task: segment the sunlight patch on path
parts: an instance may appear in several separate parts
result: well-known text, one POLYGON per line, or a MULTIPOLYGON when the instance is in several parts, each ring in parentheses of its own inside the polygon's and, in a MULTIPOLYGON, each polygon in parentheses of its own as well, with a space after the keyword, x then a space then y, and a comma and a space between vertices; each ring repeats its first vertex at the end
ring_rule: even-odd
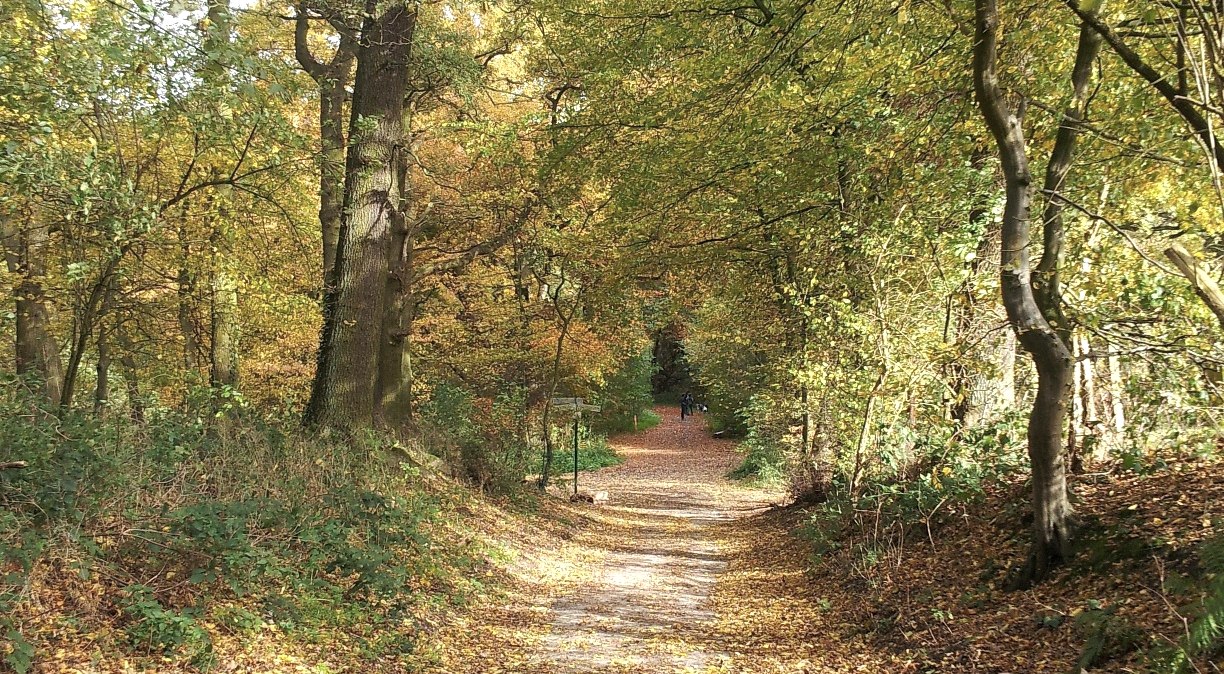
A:
POLYGON ((583 488, 610 491, 610 506, 591 512, 596 522, 582 543, 606 551, 603 563, 588 586, 551 604, 551 632, 543 638, 531 660, 544 671, 565 673, 594 672, 724 672, 731 659, 720 647, 710 596, 728 560, 719 548, 714 527, 764 508, 775 495, 738 488, 723 477, 739 459, 731 442, 710 438, 696 421, 681 423, 671 409, 663 408, 664 423, 648 432, 619 439, 615 447, 628 458, 625 464, 582 477, 583 488))

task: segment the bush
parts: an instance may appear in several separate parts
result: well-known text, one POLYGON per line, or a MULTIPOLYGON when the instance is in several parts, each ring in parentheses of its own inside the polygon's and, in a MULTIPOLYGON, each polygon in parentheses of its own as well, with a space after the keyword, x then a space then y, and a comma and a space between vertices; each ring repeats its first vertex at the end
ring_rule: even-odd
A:
MULTIPOLYGON (((581 428, 578 458, 578 470, 583 471, 590 471, 623 463, 624 459, 611 448, 604 437, 587 428, 581 428)), ((572 446, 572 429, 567 443, 561 442, 554 445, 554 455, 551 473, 560 475, 572 474, 574 467, 574 460, 572 446)))
POLYGON ((128 622, 125 630, 134 648, 147 652, 182 655, 194 664, 207 664, 212 652, 212 639, 197 620, 198 612, 194 609, 178 611, 165 608, 159 600, 155 598, 153 589, 143 584, 135 584, 124 589, 128 597, 121 603, 121 609, 128 622))
POLYGON ((658 423, 659 419, 651 410, 653 400, 651 380, 656 368, 649 352, 632 357, 615 373, 607 378, 593 402, 601 406, 602 410, 592 421, 593 428, 607 436, 634 430, 634 418, 637 417, 637 430, 644 430, 658 423))
POLYGON ((525 431, 527 390, 511 387, 494 398, 479 398, 469 391, 455 384, 444 382, 435 387, 429 399, 421 406, 420 419, 422 438, 428 450, 451 465, 459 468, 469 481, 485 491, 506 493, 518 488, 522 478, 530 469, 533 448, 527 444, 525 431))
POLYGON ((1224 535, 1218 535, 1201 542, 1198 555, 1201 565, 1201 578, 1185 581, 1182 594, 1197 595, 1197 600, 1182 612, 1194 617, 1181 644, 1160 644, 1153 648, 1149 655, 1153 671, 1177 674, 1191 670, 1195 656, 1214 656, 1224 652, 1224 535))
POLYGON ((744 455, 744 459, 730 474, 731 479, 759 481, 769 485, 781 485, 787 481, 787 462, 781 445, 760 437, 755 434, 750 434, 749 438, 739 445, 739 449, 744 455))

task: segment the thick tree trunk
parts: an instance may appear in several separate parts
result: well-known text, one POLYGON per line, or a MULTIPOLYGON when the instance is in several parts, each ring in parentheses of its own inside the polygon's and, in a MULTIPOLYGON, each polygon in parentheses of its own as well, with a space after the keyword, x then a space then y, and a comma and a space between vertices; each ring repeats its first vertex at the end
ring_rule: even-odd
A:
POLYGON ((399 1, 383 8, 367 0, 357 65, 350 126, 343 214, 335 267, 335 285, 326 289, 318 367, 306 416, 308 423, 352 427, 372 425, 377 400, 378 359, 389 269, 388 254, 395 212, 400 208, 397 155, 404 143, 403 112, 416 14, 412 7, 399 1))
POLYGON ((0 235, 3 239, 7 266, 10 272, 19 276, 19 282, 14 290, 16 318, 15 363, 18 375, 33 375, 39 378, 45 397, 54 404, 59 404, 62 397, 64 375, 59 347, 50 329, 50 313, 43 283, 49 238, 49 228, 33 225, 20 231, 4 219, 0 224, 0 235))
MULTIPOLYGON (((381 328, 379 360, 377 413, 384 422, 392 424, 410 421, 412 412, 411 389, 411 357, 409 337, 412 327, 414 305, 412 295, 414 276, 413 253, 415 244, 413 224, 401 210, 394 218, 390 243, 387 251, 389 272, 386 279, 385 302, 381 328)), ((408 174, 408 161, 402 155, 398 164, 398 183, 402 201, 409 199, 408 174)))
MULTIPOLYGON (((238 288, 231 260, 233 252, 234 234, 233 225, 230 221, 229 194, 227 189, 214 195, 209 199, 209 212, 210 274, 210 312, 209 383, 213 388, 237 386, 239 374, 238 288)), ((231 12, 229 0, 207 0, 208 26, 204 35, 204 48, 206 60, 202 72, 204 78, 214 89, 213 94, 219 96, 229 92, 229 78, 221 51, 231 43, 231 12)))
POLYGON ((344 81, 337 81, 333 86, 320 88, 320 121, 321 159, 319 192, 320 200, 319 218, 322 236, 322 275, 325 284, 329 284, 335 268, 336 252, 340 235, 344 180, 344 146, 343 119, 344 81))
POLYGON ((996 70, 998 14, 995 0, 975 0, 975 38, 973 72, 976 96, 985 121, 997 144, 1005 180, 1006 199, 1003 217, 1001 265, 1002 298, 1009 318, 1016 330, 1021 343, 1032 356, 1038 372, 1038 390, 1028 427, 1028 447, 1032 470, 1034 522, 1034 538, 1031 556, 1018 584, 1023 586, 1045 577, 1052 567, 1071 555, 1071 507, 1062 452, 1062 429, 1066 417, 1072 360, 1068 348, 1043 315, 1034 296, 1028 250, 1030 239, 1031 177, 1024 134, 1019 118, 1009 109, 998 82, 996 70))

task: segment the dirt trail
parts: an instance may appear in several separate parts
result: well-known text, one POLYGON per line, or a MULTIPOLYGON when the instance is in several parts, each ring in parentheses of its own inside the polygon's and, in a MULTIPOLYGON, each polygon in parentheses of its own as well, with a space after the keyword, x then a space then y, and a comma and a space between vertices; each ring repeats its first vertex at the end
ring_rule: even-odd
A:
POLYGON ((551 607, 551 631, 537 646, 533 662, 548 672, 696 672, 726 668, 730 655, 722 647, 710 598, 719 575, 727 566, 729 553, 720 546, 719 526, 764 509, 779 495, 735 486, 724 477, 742 458, 735 452, 735 443, 710 437, 700 416, 681 422, 676 408, 659 407, 664 422, 647 432, 617 439, 612 444, 627 459, 623 465, 580 476, 581 489, 609 491, 609 504, 593 512, 598 524, 582 535, 584 544, 607 551, 592 583, 574 594, 557 599, 551 607))

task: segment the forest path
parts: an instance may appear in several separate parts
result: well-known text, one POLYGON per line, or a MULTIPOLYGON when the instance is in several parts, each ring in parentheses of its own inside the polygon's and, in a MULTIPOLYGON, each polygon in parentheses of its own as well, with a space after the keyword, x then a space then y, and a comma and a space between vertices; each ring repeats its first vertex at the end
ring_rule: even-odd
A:
POLYGON ((701 415, 682 421, 676 407, 658 407, 663 423, 642 433, 613 438, 612 445, 626 460, 624 464, 579 476, 582 491, 606 490, 611 498, 606 506, 592 509, 593 524, 581 533, 579 543, 603 552, 602 565, 591 573, 591 581, 570 595, 557 598, 552 605, 550 630, 537 646, 532 662, 548 672, 683 672, 728 671, 733 656, 718 628, 719 617, 712 600, 716 582, 728 566, 727 525, 769 507, 780 494, 735 485, 725 475, 741 461, 734 442, 710 437, 701 415))

